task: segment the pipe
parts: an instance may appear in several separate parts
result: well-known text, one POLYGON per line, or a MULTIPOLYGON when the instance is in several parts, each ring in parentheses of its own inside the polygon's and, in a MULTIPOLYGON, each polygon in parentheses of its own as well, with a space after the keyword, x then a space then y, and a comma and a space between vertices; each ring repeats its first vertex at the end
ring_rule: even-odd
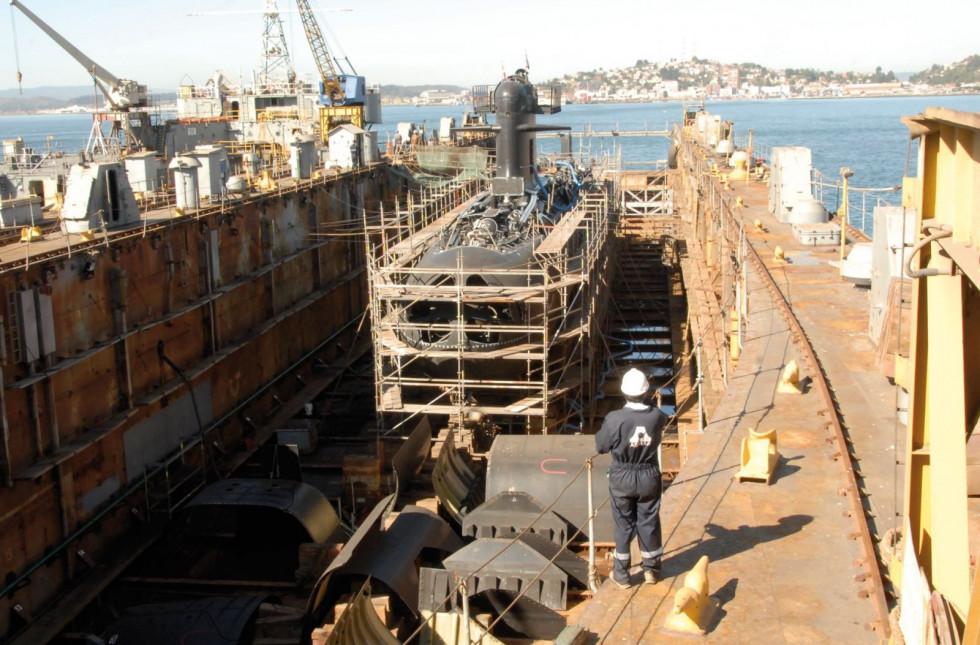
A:
POLYGON ((462 615, 463 628, 465 636, 465 643, 472 643, 470 629, 470 610, 468 592, 466 581, 466 578, 459 583, 459 591, 461 595, 462 615))
POLYGON ((587 476, 587 495, 588 517, 589 544, 588 585, 590 590, 594 592, 598 591, 597 575, 595 558, 596 556, 596 551, 594 535, 594 513, 592 481, 592 469, 593 463, 591 457, 586 460, 587 476))
POLYGON ((951 237, 953 233, 951 227, 945 224, 936 224, 934 219, 924 220, 921 226, 921 231, 937 230, 937 232, 931 234, 916 243, 910 250, 906 259, 905 266, 905 275, 910 278, 915 279, 940 275, 953 275, 953 268, 947 270, 934 267, 930 267, 914 270, 911 268, 913 259, 919 251, 937 240, 951 237))

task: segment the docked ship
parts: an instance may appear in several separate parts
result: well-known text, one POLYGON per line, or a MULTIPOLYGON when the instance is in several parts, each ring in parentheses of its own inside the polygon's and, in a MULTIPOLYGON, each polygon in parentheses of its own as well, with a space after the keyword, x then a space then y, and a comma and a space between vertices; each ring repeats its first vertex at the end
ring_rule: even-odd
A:
MULTIPOLYGON (((759 144, 736 139, 732 125, 700 109, 687 110, 673 131, 672 169, 625 171, 614 160, 537 155, 534 134, 555 128, 535 118, 561 108, 555 88, 535 87, 523 71, 473 93, 495 139, 489 175, 449 173, 422 191, 392 171, 364 129, 376 117, 363 84, 326 69, 322 89, 242 91, 216 75, 208 86, 182 91, 182 116, 149 134, 152 150, 71 165, 33 196, 27 174, 6 174, 0 271, 4 297, 0 464, 0 549, 3 565, 2 642, 215 643, 589 642, 598 639, 652 642, 701 634, 715 642, 852 642, 977 640, 979 620, 971 578, 973 481, 969 453, 976 414, 970 324, 978 281, 974 235, 977 115, 934 109, 904 119, 918 146, 918 176, 906 178, 902 205, 877 211, 869 292, 842 278, 839 251, 862 240, 843 208, 834 222, 813 198, 808 150, 775 147, 765 167, 755 163, 759 144), (612 531, 604 476, 609 457, 596 455, 591 435, 619 399, 618 378, 631 367, 645 371, 671 421, 663 443, 665 579, 625 590, 605 582, 612 531), (48 197, 58 211, 34 217, 48 197)), ((138 145, 120 116, 119 149, 138 145)), ((34 165, 27 151, 14 145, 12 163, 34 165)))

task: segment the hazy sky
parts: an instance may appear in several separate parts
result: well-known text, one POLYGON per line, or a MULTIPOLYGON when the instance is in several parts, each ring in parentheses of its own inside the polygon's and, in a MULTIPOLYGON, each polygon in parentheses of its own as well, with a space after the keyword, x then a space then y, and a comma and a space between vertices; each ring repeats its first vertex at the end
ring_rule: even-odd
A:
MULTIPOLYGON (((949 63, 980 52, 980 0, 941 0, 933 11, 909 0, 826 0, 816 3, 786 0, 666 2, 651 0, 564 1, 370 0, 313 0, 344 51, 369 84, 406 84, 445 83, 465 86, 496 82, 504 66, 509 72, 529 60, 532 80, 540 80, 576 71, 627 66, 639 59, 658 61, 696 56, 728 62, 753 62, 774 68, 803 67, 837 70, 873 71, 879 64, 886 71, 918 71, 935 62, 949 63)), ((151 91, 171 91, 184 82, 204 83, 217 68, 234 79, 258 67, 265 0, 20 0, 101 66, 118 76, 149 84, 151 91), (240 15, 187 16, 192 12, 251 11, 240 15)), ((83 68, 18 11, 14 17, 24 87, 89 84, 90 80, 83 68)), ((284 28, 297 72, 311 78, 316 71, 298 14, 283 12, 284 28)), ((0 39, 0 68, 6 76, 0 87, 16 87, 15 56, 9 14, 0 39)), ((280 11, 295 8, 293 0, 278 0, 280 11)))

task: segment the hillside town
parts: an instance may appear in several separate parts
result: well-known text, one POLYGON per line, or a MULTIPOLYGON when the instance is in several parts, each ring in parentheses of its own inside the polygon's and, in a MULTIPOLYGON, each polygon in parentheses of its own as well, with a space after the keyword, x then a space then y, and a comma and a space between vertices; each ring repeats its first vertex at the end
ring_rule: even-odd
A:
POLYGON ((837 97, 954 93, 972 93, 980 91, 980 56, 973 56, 947 66, 934 65, 931 70, 912 75, 905 81, 899 80, 893 71, 883 72, 880 66, 872 73, 822 71, 807 69, 791 69, 774 70, 752 63, 730 64, 696 58, 656 63, 639 59, 632 67, 581 72, 549 81, 563 84, 566 99, 581 102, 707 98, 712 99, 759 98, 837 97), (940 82, 944 77, 964 79, 959 81, 940 82), (967 73, 956 75, 958 69, 967 73))
MULTIPOLYGON (((820 71, 809 69, 770 69, 754 63, 731 64, 696 58, 658 62, 639 60, 631 67, 579 72, 548 80, 544 84, 562 84, 565 102, 637 102, 661 100, 713 99, 818 98, 904 95, 974 93, 980 92, 980 54, 945 66, 938 65, 900 80, 893 71, 884 72, 880 66, 872 73, 820 71)), ((420 105, 459 104, 466 102, 467 90, 424 90, 413 98, 400 101, 420 105)))

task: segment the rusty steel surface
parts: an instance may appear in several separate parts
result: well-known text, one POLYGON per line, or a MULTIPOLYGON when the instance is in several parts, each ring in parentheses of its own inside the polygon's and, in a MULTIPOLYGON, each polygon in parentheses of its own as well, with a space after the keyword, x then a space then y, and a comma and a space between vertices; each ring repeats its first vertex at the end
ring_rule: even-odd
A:
POLYGON ((887 605, 867 518, 870 507, 879 509, 883 526, 895 505, 888 482, 859 482, 855 457, 869 470, 884 471, 893 466, 894 454, 879 443, 892 438, 876 417, 891 404, 885 378, 874 379, 870 344, 865 335, 868 298, 847 284, 837 284, 824 262, 806 260, 817 253, 786 241, 793 236, 765 214, 764 186, 748 186, 755 199, 743 217, 762 219, 767 228, 761 247, 778 243, 800 262, 788 265, 780 283, 774 284, 765 262, 752 262, 748 272, 749 310, 741 358, 729 376, 729 386, 690 459, 664 497, 662 517, 666 545, 663 582, 621 590, 607 581, 577 621, 604 642, 652 643, 670 639, 661 629, 683 577, 701 555, 709 555, 710 592, 722 607, 708 628, 707 641, 728 643, 789 642, 880 642, 888 637, 887 605), (781 458, 771 485, 733 482, 739 463, 739 447, 750 428, 777 430, 781 458), (801 361, 805 393, 796 396, 775 393, 782 367, 794 357, 801 361), (837 416, 843 412, 851 425, 876 426, 878 444, 862 435, 858 440, 867 453, 855 456, 855 442, 837 416), (825 377, 848 391, 830 390, 825 377), (792 307, 786 303, 782 290, 790 292, 792 307))
POLYGON ((147 228, 121 229, 69 250, 56 239, 0 248, 0 296, 22 293, 52 302, 51 315, 36 326, 54 329, 54 351, 30 365, 11 352, 20 347, 17 335, 33 328, 9 318, 4 324, 8 358, 2 369, 5 420, 0 460, 9 484, 0 489, 0 551, 7 576, 0 605, 0 633, 11 637, 26 622, 39 622, 49 600, 66 596, 68 586, 101 574, 76 555, 81 550, 97 564, 113 558, 119 538, 132 530, 134 515, 143 519, 185 501, 204 480, 201 462, 213 473, 216 463, 240 461, 268 435, 263 429, 282 401, 299 392, 316 365, 334 364, 355 340, 367 297, 363 262, 344 239, 315 235, 336 225, 358 224, 347 201, 351 194, 370 212, 378 209, 387 178, 368 171, 329 180, 303 183, 201 211, 190 217, 147 222, 147 228), (196 466, 199 474, 178 492, 165 482, 185 465, 196 466), (180 428, 180 438, 156 436, 149 424, 180 428), (198 398, 192 407, 188 389, 198 398))
POLYGON ((768 278, 766 286, 773 294, 775 302, 791 326, 793 334, 802 340, 796 344, 809 367, 818 372, 819 377, 813 379, 812 385, 820 394, 828 410, 833 411, 828 416, 828 421, 834 433, 835 444, 839 451, 834 459, 842 465, 847 488, 843 496, 847 498, 850 508, 849 515, 854 522, 857 537, 861 544, 863 560, 859 577, 866 577, 868 582, 863 593, 870 597, 874 603, 877 616, 876 630, 887 636, 889 629, 888 608, 882 575, 864 504, 864 498, 855 473, 855 464, 858 460, 853 450, 850 439, 842 424, 836 398, 829 388, 822 364, 806 337, 806 333, 785 297, 754 247, 750 246, 752 260, 760 272, 768 278))

